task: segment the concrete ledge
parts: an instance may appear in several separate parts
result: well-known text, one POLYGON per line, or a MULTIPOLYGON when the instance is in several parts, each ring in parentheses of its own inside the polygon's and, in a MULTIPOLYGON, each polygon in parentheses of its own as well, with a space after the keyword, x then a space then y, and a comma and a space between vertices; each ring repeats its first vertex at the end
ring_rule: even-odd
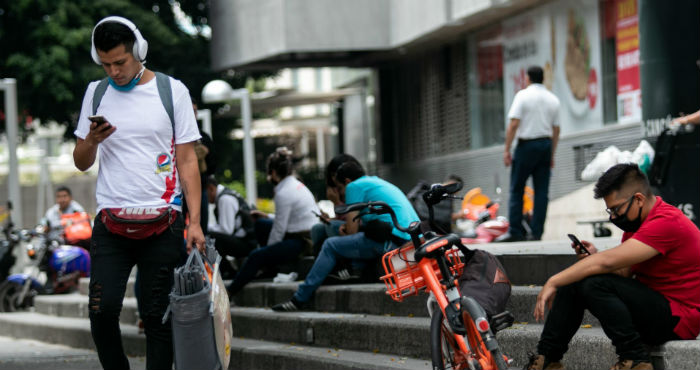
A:
POLYGON ((232 354, 229 369, 268 370, 274 369, 285 370, 313 369, 336 370, 383 370, 404 369, 427 370, 432 368, 430 361, 414 359, 395 355, 354 351, 329 347, 321 347, 292 344, 283 344, 246 339, 234 338, 232 345, 232 354))
MULTIPOLYGON (((35 312, 43 314, 61 317, 84 318, 88 318, 89 311, 88 306, 88 296, 76 293, 61 295, 42 295, 35 297, 34 302, 35 312)), ((138 313, 136 299, 132 297, 124 299, 120 319, 121 323, 126 324, 135 325, 139 318, 138 313)))
MULTIPOLYGON (((90 278, 81 278, 79 282, 79 293, 87 296, 89 293, 89 288, 90 278)), ((131 298, 135 296, 134 289, 135 277, 130 277, 127 283, 127 287, 125 293, 125 297, 131 298)))
MULTIPOLYGON (((315 312, 278 313, 265 309, 236 307, 233 311, 235 341, 232 347, 232 369, 362 369, 429 369, 429 318, 403 318, 383 316, 321 313, 315 312), (264 342, 250 339, 263 338, 264 342)), ((76 348, 94 349, 88 319, 54 317, 37 313, 1 313, 0 318, 0 335, 57 343, 76 348)), ((564 360, 567 369, 575 370, 592 369, 608 369, 616 360, 614 349, 600 328, 580 328, 572 341, 564 360)), ((657 370, 695 370, 700 359, 700 341, 672 341, 654 350, 652 354, 657 370)), ((543 325, 519 324, 499 333, 498 338, 505 353, 514 359, 514 366, 521 366, 527 361, 527 352, 535 349, 543 325)), ((143 356, 145 352, 145 336, 136 334, 136 326, 121 325, 122 337, 126 353, 131 356, 143 356)))
MULTIPOLYGON (((386 295, 384 284, 357 284, 355 285, 341 285, 321 286, 316 292, 314 298, 314 310, 321 312, 340 312, 360 314, 420 317, 428 317, 428 312, 426 304, 428 295, 423 292, 416 296, 407 297, 403 302, 396 302, 386 295)), ((289 299, 297 289, 299 283, 251 283, 233 298, 238 306, 257 307, 269 307, 275 304, 289 299)), ((535 303, 540 287, 532 286, 513 286, 511 296, 507 308, 514 316, 517 321, 532 321, 535 303)), ((583 323, 598 326, 598 321, 586 311, 583 323)))
MULTIPOLYGON (((18 312, 16 313, 0 313, 0 335, 31 339, 52 343, 62 344, 70 347, 95 349, 90 330, 90 323, 88 319, 58 317, 29 312, 18 312)), ((146 349, 146 339, 144 335, 139 335, 137 326, 121 324, 122 340, 125 352, 129 356, 144 356, 146 349)))

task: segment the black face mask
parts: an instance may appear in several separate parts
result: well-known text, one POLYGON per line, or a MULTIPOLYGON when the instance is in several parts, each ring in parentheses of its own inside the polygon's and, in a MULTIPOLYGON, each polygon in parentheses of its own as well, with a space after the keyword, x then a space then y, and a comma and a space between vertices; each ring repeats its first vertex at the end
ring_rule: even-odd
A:
POLYGON ((636 232, 641 226, 642 221, 641 217, 642 209, 640 206, 639 211, 637 218, 633 220, 628 219, 627 215, 630 209, 633 200, 631 200, 624 214, 617 217, 618 218, 613 218, 612 215, 609 217, 609 221, 622 230, 626 232, 636 232))

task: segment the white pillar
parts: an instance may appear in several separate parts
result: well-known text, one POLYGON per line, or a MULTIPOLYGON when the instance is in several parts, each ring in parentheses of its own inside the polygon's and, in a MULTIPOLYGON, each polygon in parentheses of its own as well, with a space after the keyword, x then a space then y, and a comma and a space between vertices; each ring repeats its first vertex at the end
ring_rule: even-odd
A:
POLYGON ((303 130, 301 134, 300 143, 300 151, 303 158, 302 162, 301 163, 302 167, 305 168, 309 166, 309 161, 308 156, 310 151, 309 148, 309 134, 307 130, 305 129, 301 129, 303 130))
POLYGON ((320 126, 316 128, 316 158, 318 167, 325 167, 326 163, 325 140, 324 127, 320 126))
POLYGON ((8 198, 13 204, 12 218, 16 227, 21 228, 23 224, 23 219, 22 204, 19 180, 18 161, 16 150, 18 133, 17 122, 18 117, 17 112, 16 85, 16 81, 13 77, 0 80, 0 89, 5 91, 4 95, 6 119, 6 132, 8 140, 9 160, 8 198))
POLYGON ((251 132, 252 118, 250 97, 247 89, 239 89, 236 91, 239 96, 241 101, 241 116, 243 124, 244 138, 243 137, 244 165, 244 175, 246 191, 246 198, 249 204, 255 205, 257 200, 257 185, 255 177, 254 143, 251 132))
POLYGON ((196 117, 197 119, 202 120, 202 131, 206 133, 211 137, 213 138, 212 131, 212 127, 211 110, 207 109, 199 109, 197 112, 196 117))

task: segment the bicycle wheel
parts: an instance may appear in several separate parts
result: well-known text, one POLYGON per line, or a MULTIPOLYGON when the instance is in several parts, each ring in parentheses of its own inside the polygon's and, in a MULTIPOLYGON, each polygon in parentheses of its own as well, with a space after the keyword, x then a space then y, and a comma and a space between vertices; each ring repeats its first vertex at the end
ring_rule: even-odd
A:
MULTIPOLYGON (((473 351, 477 361, 484 365, 483 367, 492 370, 507 370, 508 366, 505 360, 502 352, 495 337, 490 328, 487 332, 481 333, 477 330, 476 325, 469 311, 469 305, 462 310, 462 316, 464 325, 467 331, 466 339, 470 347, 473 351)), ((474 312, 475 315, 480 314, 479 312, 474 312)), ((486 314, 480 313, 484 316, 486 314)))
POLYGON ((431 321, 430 337, 432 366, 434 370, 461 369, 469 369, 469 355, 463 352, 459 347, 454 334, 444 319, 442 311, 438 309, 433 314, 431 321))

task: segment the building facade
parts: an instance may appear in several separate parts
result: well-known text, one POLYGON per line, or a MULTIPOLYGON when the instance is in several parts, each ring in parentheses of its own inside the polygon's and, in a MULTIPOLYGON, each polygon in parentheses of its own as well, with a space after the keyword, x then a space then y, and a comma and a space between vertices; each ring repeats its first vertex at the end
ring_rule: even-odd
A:
MULTIPOLYGON (((545 71, 545 85, 561 99, 560 122, 562 129, 550 186, 550 197, 555 200, 591 183, 581 180, 581 171, 600 151, 613 144, 621 150, 634 150, 643 138, 653 144, 671 117, 700 109, 700 71, 696 62, 700 57, 700 3, 694 0, 666 2, 651 0, 388 0, 324 1, 302 0, 212 0, 212 52, 214 68, 272 68, 302 66, 338 66, 370 68, 375 72, 364 80, 371 98, 376 155, 373 159, 377 173, 407 190, 420 179, 438 182, 451 172, 463 177, 467 188, 481 186, 487 194, 502 188, 501 201, 506 203, 510 172, 502 163, 507 111, 516 92, 524 86, 524 74, 529 65, 541 65, 545 71)), ((675 157, 669 173, 681 171, 687 176, 683 184, 668 183, 661 191, 666 199, 688 210, 689 217, 700 206, 698 196, 686 195, 700 185, 700 166, 688 158, 697 148, 691 144, 675 157)), ((700 141, 696 132, 688 143, 700 141)), ((343 131, 352 132, 352 126, 345 124, 343 131)), ((356 109, 349 103, 344 109, 356 109)))

